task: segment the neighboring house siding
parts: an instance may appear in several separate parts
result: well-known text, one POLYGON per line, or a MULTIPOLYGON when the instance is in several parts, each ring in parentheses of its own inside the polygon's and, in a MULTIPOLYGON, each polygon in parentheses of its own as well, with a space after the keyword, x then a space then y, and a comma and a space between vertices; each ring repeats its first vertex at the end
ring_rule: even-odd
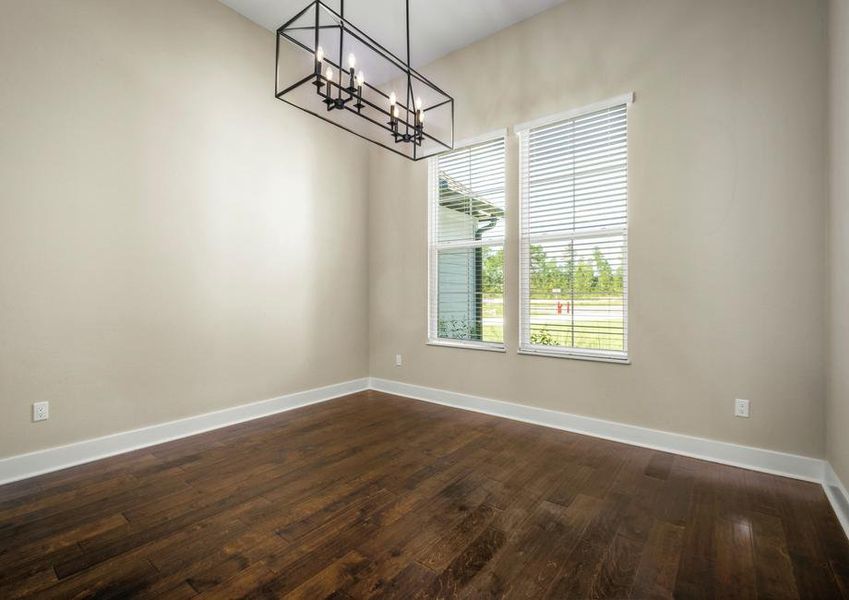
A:
MULTIPOLYGON (((462 249, 443 251, 438 264, 438 289, 440 290, 438 303, 439 325, 440 333, 445 336, 460 339, 470 339, 472 332, 468 330, 474 327, 476 320, 476 306, 475 301, 478 293, 475 270, 475 257, 476 249, 462 249)), ((474 233, 478 225, 477 219, 452 209, 439 207, 439 224, 456 230, 461 227, 474 233)))

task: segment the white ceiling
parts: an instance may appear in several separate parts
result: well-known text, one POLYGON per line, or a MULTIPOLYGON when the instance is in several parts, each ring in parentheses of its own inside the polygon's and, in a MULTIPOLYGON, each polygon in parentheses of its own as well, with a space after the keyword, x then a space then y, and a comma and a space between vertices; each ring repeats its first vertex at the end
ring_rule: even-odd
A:
MULTIPOLYGON (((565 0, 410 0, 411 24, 411 53, 413 66, 420 67, 436 59, 559 4, 565 0)), ((345 16, 349 21, 403 59, 405 51, 405 0, 345 0, 345 16)), ((310 0, 219 0, 268 30, 274 31, 307 5, 310 0)), ((326 4, 338 12, 341 0, 325 0, 326 4)))

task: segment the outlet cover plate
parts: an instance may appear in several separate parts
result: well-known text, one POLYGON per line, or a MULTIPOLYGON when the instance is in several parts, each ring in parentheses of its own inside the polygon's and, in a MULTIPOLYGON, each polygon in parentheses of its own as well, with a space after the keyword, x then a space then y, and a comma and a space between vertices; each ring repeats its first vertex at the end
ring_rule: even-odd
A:
POLYGON ((49 417, 49 402, 38 402, 33 404, 32 408, 33 412, 32 417, 34 422, 46 421, 49 417))

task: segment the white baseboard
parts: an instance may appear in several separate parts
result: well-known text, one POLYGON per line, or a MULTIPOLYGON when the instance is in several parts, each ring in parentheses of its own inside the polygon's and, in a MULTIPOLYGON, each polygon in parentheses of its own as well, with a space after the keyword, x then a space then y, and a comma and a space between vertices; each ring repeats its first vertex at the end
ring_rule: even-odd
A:
POLYGON ((346 382, 289 394, 275 398, 138 429, 7 458, 0 460, 0 485, 158 444, 317 403, 368 389, 368 378, 363 378, 346 382))
POLYGON ((829 462, 826 465, 823 487, 828 498, 848 538, 849 536, 849 493, 834 471, 829 462))
POLYGON ((651 429, 545 409, 383 379, 371 378, 369 388, 376 390, 458 408, 568 431, 705 460, 818 483, 823 483, 826 462, 818 459, 651 429))

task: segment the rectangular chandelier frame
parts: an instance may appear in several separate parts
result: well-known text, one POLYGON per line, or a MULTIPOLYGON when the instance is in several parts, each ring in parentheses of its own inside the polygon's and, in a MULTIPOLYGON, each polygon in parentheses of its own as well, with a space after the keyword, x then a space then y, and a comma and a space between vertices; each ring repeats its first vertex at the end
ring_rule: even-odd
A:
POLYGON ((409 3, 407 9, 407 48, 408 60, 404 61, 362 31, 344 17, 344 0, 340 15, 321 0, 314 0, 279 28, 276 35, 275 98, 415 162, 454 149, 454 99, 409 65, 409 3), (370 53, 371 65, 380 64, 383 81, 375 83, 355 77, 354 67, 343 68, 345 48, 370 53), (284 87, 281 83, 281 65, 293 62, 284 58, 281 40, 287 40, 298 52, 295 68, 305 73, 294 83, 284 87), (324 55, 320 44, 329 38, 338 44, 338 51, 324 55), (390 90, 394 82, 401 91, 398 97, 390 90), (427 106, 417 105, 423 95, 427 100, 427 106), (325 66, 333 76, 325 75, 325 66))

